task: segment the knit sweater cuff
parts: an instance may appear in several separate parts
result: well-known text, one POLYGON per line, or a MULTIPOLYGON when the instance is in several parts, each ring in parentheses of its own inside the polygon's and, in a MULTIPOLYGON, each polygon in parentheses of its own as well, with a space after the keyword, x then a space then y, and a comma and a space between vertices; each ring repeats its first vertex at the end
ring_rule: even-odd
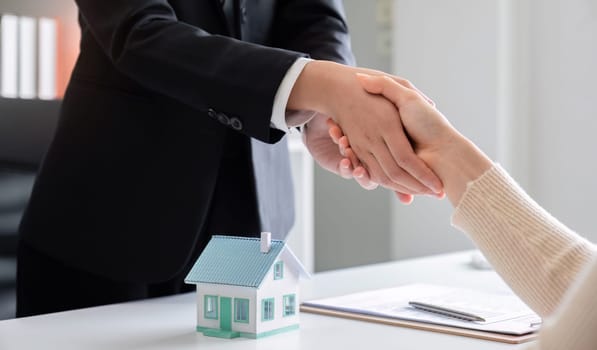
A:
POLYGON ((559 222, 532 200, 526 193, 507 173, 502 167, 496 164, 480 177, 467 185, 467 189, 453 215, 452 224, 467 234, 483 252, 493 266, 516 293, 539 314, 546 315, 552 312, 580 269, 587 264, 595 250, 594 246, 559 222))

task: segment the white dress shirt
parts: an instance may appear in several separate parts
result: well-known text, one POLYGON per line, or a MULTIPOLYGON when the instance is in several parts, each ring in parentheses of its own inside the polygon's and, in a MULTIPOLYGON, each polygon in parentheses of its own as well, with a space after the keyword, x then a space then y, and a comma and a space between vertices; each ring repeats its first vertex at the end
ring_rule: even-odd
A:
POLYGON ((272 109, 271 123, 271 127, 288 133, 295 129, 301 127, 310 120, 317 113, 312 111, 289 111, 286 109, 290 94, 295 83, 305 66, 312 60, 307 58, 298 58, 285 75, 276 93, 272 109), (291 117, 293 121, 298 124, 289 126, 287 122, 291 117))

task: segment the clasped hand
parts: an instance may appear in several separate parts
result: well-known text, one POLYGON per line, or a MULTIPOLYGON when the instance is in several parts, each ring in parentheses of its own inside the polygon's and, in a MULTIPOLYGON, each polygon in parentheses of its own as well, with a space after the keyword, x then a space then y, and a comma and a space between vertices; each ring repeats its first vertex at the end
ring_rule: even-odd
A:
MULTIPOLYGON (((417 90, 386 76, 374 76, 363 74, 358 74, 358 79, 362 86, 368 93, 382 96, 392 102, 399 111, 403 127, 417 156, 434 170, 444 148, 452 142, 459 134, 444 116, 435 108, 434 104, 428 103, 428 99, 417 90)), ((338 146, 340 152, 344 157, 340 163, 345 170, 362 184, 372 181, 369 173, 353 150, 348 138, 338 124, 331 119, 327 119, 327 123, 329 135, 334 143, 338 146)), ((397 192, 399 199, 405 203, 412 201, 412 194, 408 194, 397 192)), ((444 196, 443 191, 436 194, 440 198, 444 196)))
POLYGON ((377 71, 345 66, 329 62, 315 61, 308 64, 297 81, 289 100, 289 109, 305 109, 319 112, 306 126, 304 136, 305 143, 315 159, 321 166, 346 178, 354 178, 363 188, 370 189, 376 188, 378 184, 396 192, 402 202, 409 203, 415 195, 425 194, 430 195, 443 196, 443 187, 438 177, 416 153, 405 127, 402 112, 396 103, 379 92, 367 90, 367 80, 370 76, 361 74, 368 74, 379 79, 386 79, 411 91, 432 109, 434 104, 406 80, 377 71))

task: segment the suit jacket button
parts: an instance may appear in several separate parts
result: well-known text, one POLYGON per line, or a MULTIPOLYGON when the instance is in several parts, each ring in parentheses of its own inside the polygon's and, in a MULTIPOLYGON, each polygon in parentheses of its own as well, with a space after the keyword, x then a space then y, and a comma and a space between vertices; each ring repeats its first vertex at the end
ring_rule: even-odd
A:
POLYGON ((233 129, 238 131, 242 130, 243 126, 241 121, 237 118, 234 117, 230 119, 230 124, 233 129))
POLYGON ((225 114, 221 113, 217 114, 217 120, 221 123, 225 125, 229 125, 230 123, 230 119, 225 114))
POLYGON ((215 119, 217 118, 217 114, 216 111, 210 108, 207 110, 207 114, 210 118, 215 119))

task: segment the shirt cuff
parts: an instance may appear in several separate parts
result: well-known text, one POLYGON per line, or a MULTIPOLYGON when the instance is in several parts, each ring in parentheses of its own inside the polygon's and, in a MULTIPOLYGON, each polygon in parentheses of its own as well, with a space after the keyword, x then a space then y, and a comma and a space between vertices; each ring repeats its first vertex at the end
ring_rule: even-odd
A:
POLYGON ((293 65, 289 69, 283 79, 275 95, 270 123, 271 127, 282 131, 288 133, 295 127, 299 128, 311 119, 316 113, 312 111, 287 111, 286 108, 290 94, 295 83, 306 64, 313 60, 302 57, 297 59, 293 65), (292 125, 290 128, 287 122, 290 118, 294 121, 298 121, 297 125, 292 125))

